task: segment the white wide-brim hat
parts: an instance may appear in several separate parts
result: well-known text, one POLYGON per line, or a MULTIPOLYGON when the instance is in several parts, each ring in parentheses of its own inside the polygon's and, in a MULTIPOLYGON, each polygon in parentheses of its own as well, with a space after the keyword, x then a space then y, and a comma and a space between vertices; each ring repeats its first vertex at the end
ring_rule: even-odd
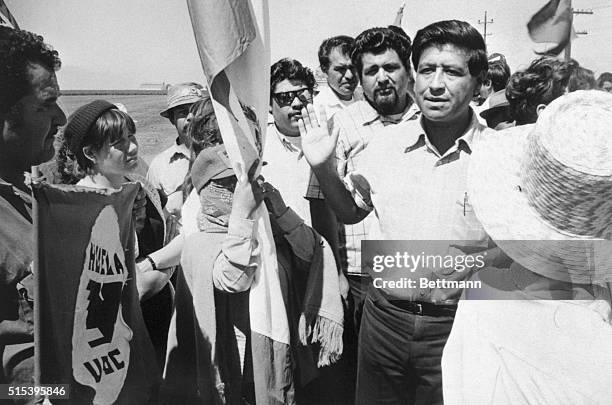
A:
POLYGON ((612 94, 599 91, 577 91, 556 99, 545 108, 536 124, 516 127, 489 134, 474 146, 470 164, 468 186, 475 213, 487 232, 512 259, 533 272, 553 279, 583 284, 612 282, 612 94))

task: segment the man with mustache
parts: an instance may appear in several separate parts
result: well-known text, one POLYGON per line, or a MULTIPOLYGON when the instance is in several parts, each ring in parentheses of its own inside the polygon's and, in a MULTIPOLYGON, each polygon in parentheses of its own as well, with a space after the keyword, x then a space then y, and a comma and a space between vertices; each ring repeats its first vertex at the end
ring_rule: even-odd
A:
MULTIPOLYGON (((0 321, 0 354, 2 361, 0 372, 0 384, 24 385, 34 383, 34 340, 33 291, 34 284, 31 268, 34 255, 32 217, 32 202, 31 191, 25 180, 32 166, 49 161, 54 155, 54 139, 58 129, 66 123, 66 116, 57 103, 60 93, 55 71, 59 69, 61 64, 58 53, 45 44, 42 37, 30 32, 0 26, 0 128, 0 216, 2 223, 0 230, 0 321)), ((18 403, 34 403, 35 398, 24 398, 18 403)))
MULTIPOLYGON (((415 100, 421 111, 421 117, 400 125, 388 126, 372 139, 365 151, 359 155, 358 167, 345 178, 338 176, 334 157, 339 134, 320 124, 312 108, 303 111, 300 123, 304 154, 316 175, 327 201, 343 223, 356 223, 375 210, 376 239, 388 241, 414 240, 427 242, 436 255, 446 251, 465 258, 471 254, 483 254, 484 266, 505 264, 498 248, 489 248, 489 239, 474 213, 467 192, 467 172, 471 151, 490 130, 479 123, 469 103, 478 90, 487 71, 487 60, 484 40, 475 28, 464 22, 453 20, 436 22, 418 31, 412 47, 412 60, 415 71, 415 100), (443 241, 433 246, 429 241, 443 241)), ((414 269, 416 278, 423 277, 436 285, 397 288, 369 283, 360 329, 356 404, 442 404, 441 355, 451 329, 461 288, 438 286, 438 281, 463 281, 476 269, 473 265, 462 270, 424 265, 414 269)), ((389 81, 380 83, 370 95, 366 89, 368 74, 374 75, 380 70, 365 63, 382 59, 379 47, 377 53, 363 56, 363 67, 358 65, 367 99, 372 98, 383 112, 392 116, 402 111, 393 107, 396 95, 389 81)), ((410 276, 405 268, 396 277, 410 276)), ((389 63, 378 63, 384 67, 389 63)))
MULTIPOLYGON (((316 180, 302 150, 302 138, 297 124, 306 105, 312 105, 316 81, 313 72, 295 59, 284 58, 271 65, 270 88, 270 112, 274 118, 274 124, 268 125, 263 156, 264 162, 261 173, 267 181, 278 189, 287 205, 301 217, 307 225, 312 226, 326 241, 335 253, 337 246, 337 220, 325 200, 315 197, 309 198, 311 184, 316 184, 316 180)), ((343 363, 319 368, 320 376, 308 385, 305 391, 305 403, 319 404, 323 403, 344 404, 351 404, 352 388, 346 378, 347 373, 343 363)), ((348 283, 341 272, 339 278, 341 294, 345 299, 348 292, 348 283)))
POLYGON ((351 60, 350 56, 354 48, 354 39, 348 36, 342 35, 329 38, 323 41, 319 49, 318 56, 321 70, 327 77, 327 87, 322 87, 314 99, 315 109, 325 108, 328 121, 337 112, 347 107, 356 101, 363 99, 362 91, 356 91, 358 83, 357 73, 351 60))
POLYGON ((270 91, 270 112, 274 118, 274 124, 268 125, 265 148, 263 157, 266 163, 262 169, 262 173, 268 182, 272 184, 280 190, 287 203, 308 225, 312 225, 311 218, 310 202, 304 198, 311 175, 310 167, 304 158, 301 148, 301 138, 297 123, 301 115, 302 108, 313 102, 314 88, 316 83, 314 75, 310 69, 304 66, 297 60, 285 58, 278 61, 271 66, 270 91))
MULTIPOLYGON (((354 48, 351 54, 351 61, 360 79, 365 99, 354 103, 335 113, 333 117, 327 116, 331 130, 338 138, 335 153, 337 164, 337 176, 343 178, 349 173, 359 168, 360 156, 372 138, 378 135, 385 126, 403 124, 418 117, 418 110, 410 96, 412 80, 410 65, 410 56, 411 48, 410 39, 396 30, 388 28, 371 28, 361 33, 355 40, 354 48)), ((347 275, 350 287, 349 307, 351 311, 353 335, 352 341, 347 342, 348 348, 344 351, 347 355, 356 344, 366 288, 370 281, 369 276, 361 271, 361 240, 366 239, 372 221, 370 217, 356 224, 339 226, 339 250, 342 269, 347 275)), ((308 198, 324 198, 317 183, 313 183, 309 189, 308 198)))

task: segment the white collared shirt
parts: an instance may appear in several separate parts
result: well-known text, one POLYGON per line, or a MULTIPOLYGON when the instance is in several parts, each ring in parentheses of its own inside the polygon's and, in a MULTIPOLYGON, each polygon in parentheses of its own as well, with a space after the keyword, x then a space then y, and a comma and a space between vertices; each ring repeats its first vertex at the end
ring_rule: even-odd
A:
POLYGON ((362 88, 358 87, 353 94, 351 100, 341 100, 333 91, 330 87, 326 86, 320 88, 319 93, 314 98, 314 104, 316 111, 319 111, 321 107, 325 108, 326 116, 328 120, 331 119, 334 114, 346 108, 357 101, 363 100, 362 88))
POLYGON ((480 241, 486 246, 487 236, 471 207, 467 193, 467 172, 471 148, 489 130, 478 122, 476 115, 472 110, 471 122, 465 133, 442 155, 432 145, 424 131, 421 120, 413 120, 405 125, 387 127, 384 134, 373 139, 366 150, 358 171, 348 175, 346 181, 355 193, 355 201, 361 208, 375 211, 378 225, 376 235, 371 235, 371 239, 400 240, 449 240, 480 241))
POLYGON ((310 205, 306 195, 312 174, 311 169, 302 152, 301 137, 289 137, 280 133, 275 125, 269 125, 266 136, 266 140, 263 157, 265 164, 262 168, 264 179, 278 189, 287 206, 291 207, 304 221, 307 225, 311 225, 310 205))
POLYGON ((183 203, 182 192, 182 186, 189 169, 189 149, 183 144, 178 144, 175 142, 174 144, 153 158, 147 174, 147 178, 153 186, 164 191, 168 198, 165 208, 169 213, 180 217, 181 213, 181 207, 183 203))

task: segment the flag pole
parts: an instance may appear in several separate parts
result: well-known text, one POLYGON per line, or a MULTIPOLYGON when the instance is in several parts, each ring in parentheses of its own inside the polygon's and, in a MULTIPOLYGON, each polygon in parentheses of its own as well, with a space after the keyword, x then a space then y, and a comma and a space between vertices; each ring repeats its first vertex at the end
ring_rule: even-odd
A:
MULTIPOLYGON (((34 280, 34 381, 36 386, 41 386, 41 358, 40 354, 41 340, 41 310, 41 305, 39 261, 39 213, 37 201, 33 192, 32 205, 33 233, 33 269, 32 269, 34 280)), ((38 181, 39 175, 39 170, 38 166, 31 166, 31 187, 34 188, 34 183, 38 181)))
POLYGON ((565 48, 564 58, 566 62, 571 60, 571 51, 572 37, 573 19, 574 11, 573 9, 571 0, 569 0, 570 28, 570 33, 568 42, 566 47, 565 48))

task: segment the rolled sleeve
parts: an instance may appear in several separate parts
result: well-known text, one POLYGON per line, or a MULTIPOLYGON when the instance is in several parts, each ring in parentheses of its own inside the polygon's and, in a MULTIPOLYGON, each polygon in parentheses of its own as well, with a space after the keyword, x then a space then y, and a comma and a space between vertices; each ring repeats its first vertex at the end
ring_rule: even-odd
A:
POLYGON ((254 234, 255 226, 255 221, 253 220, 231 217, 229 223, 227 237, 223 243, 222 250, 226 257, 233 263, 240 266, 247 266, 253 253, 253 245, 257 245, 256 235, 254 234))
POLYGON ((356 205, 363 210, 370 212, 374 209, 371 199, 371 191, 369 183, 362 175, 356 171, 350 173, 344 177, 344 183, 346 187, 351 194, 356 205))
POLYGON ((222 244, 222 250, 215 260, 213 271, 213 281, 215 288, 227 292, 234 293, 245 291, 249 289, 253 280, 259 261, 259 247, 255 233, 255 221, 246 219, 231 217, 226 237, 222 244))

